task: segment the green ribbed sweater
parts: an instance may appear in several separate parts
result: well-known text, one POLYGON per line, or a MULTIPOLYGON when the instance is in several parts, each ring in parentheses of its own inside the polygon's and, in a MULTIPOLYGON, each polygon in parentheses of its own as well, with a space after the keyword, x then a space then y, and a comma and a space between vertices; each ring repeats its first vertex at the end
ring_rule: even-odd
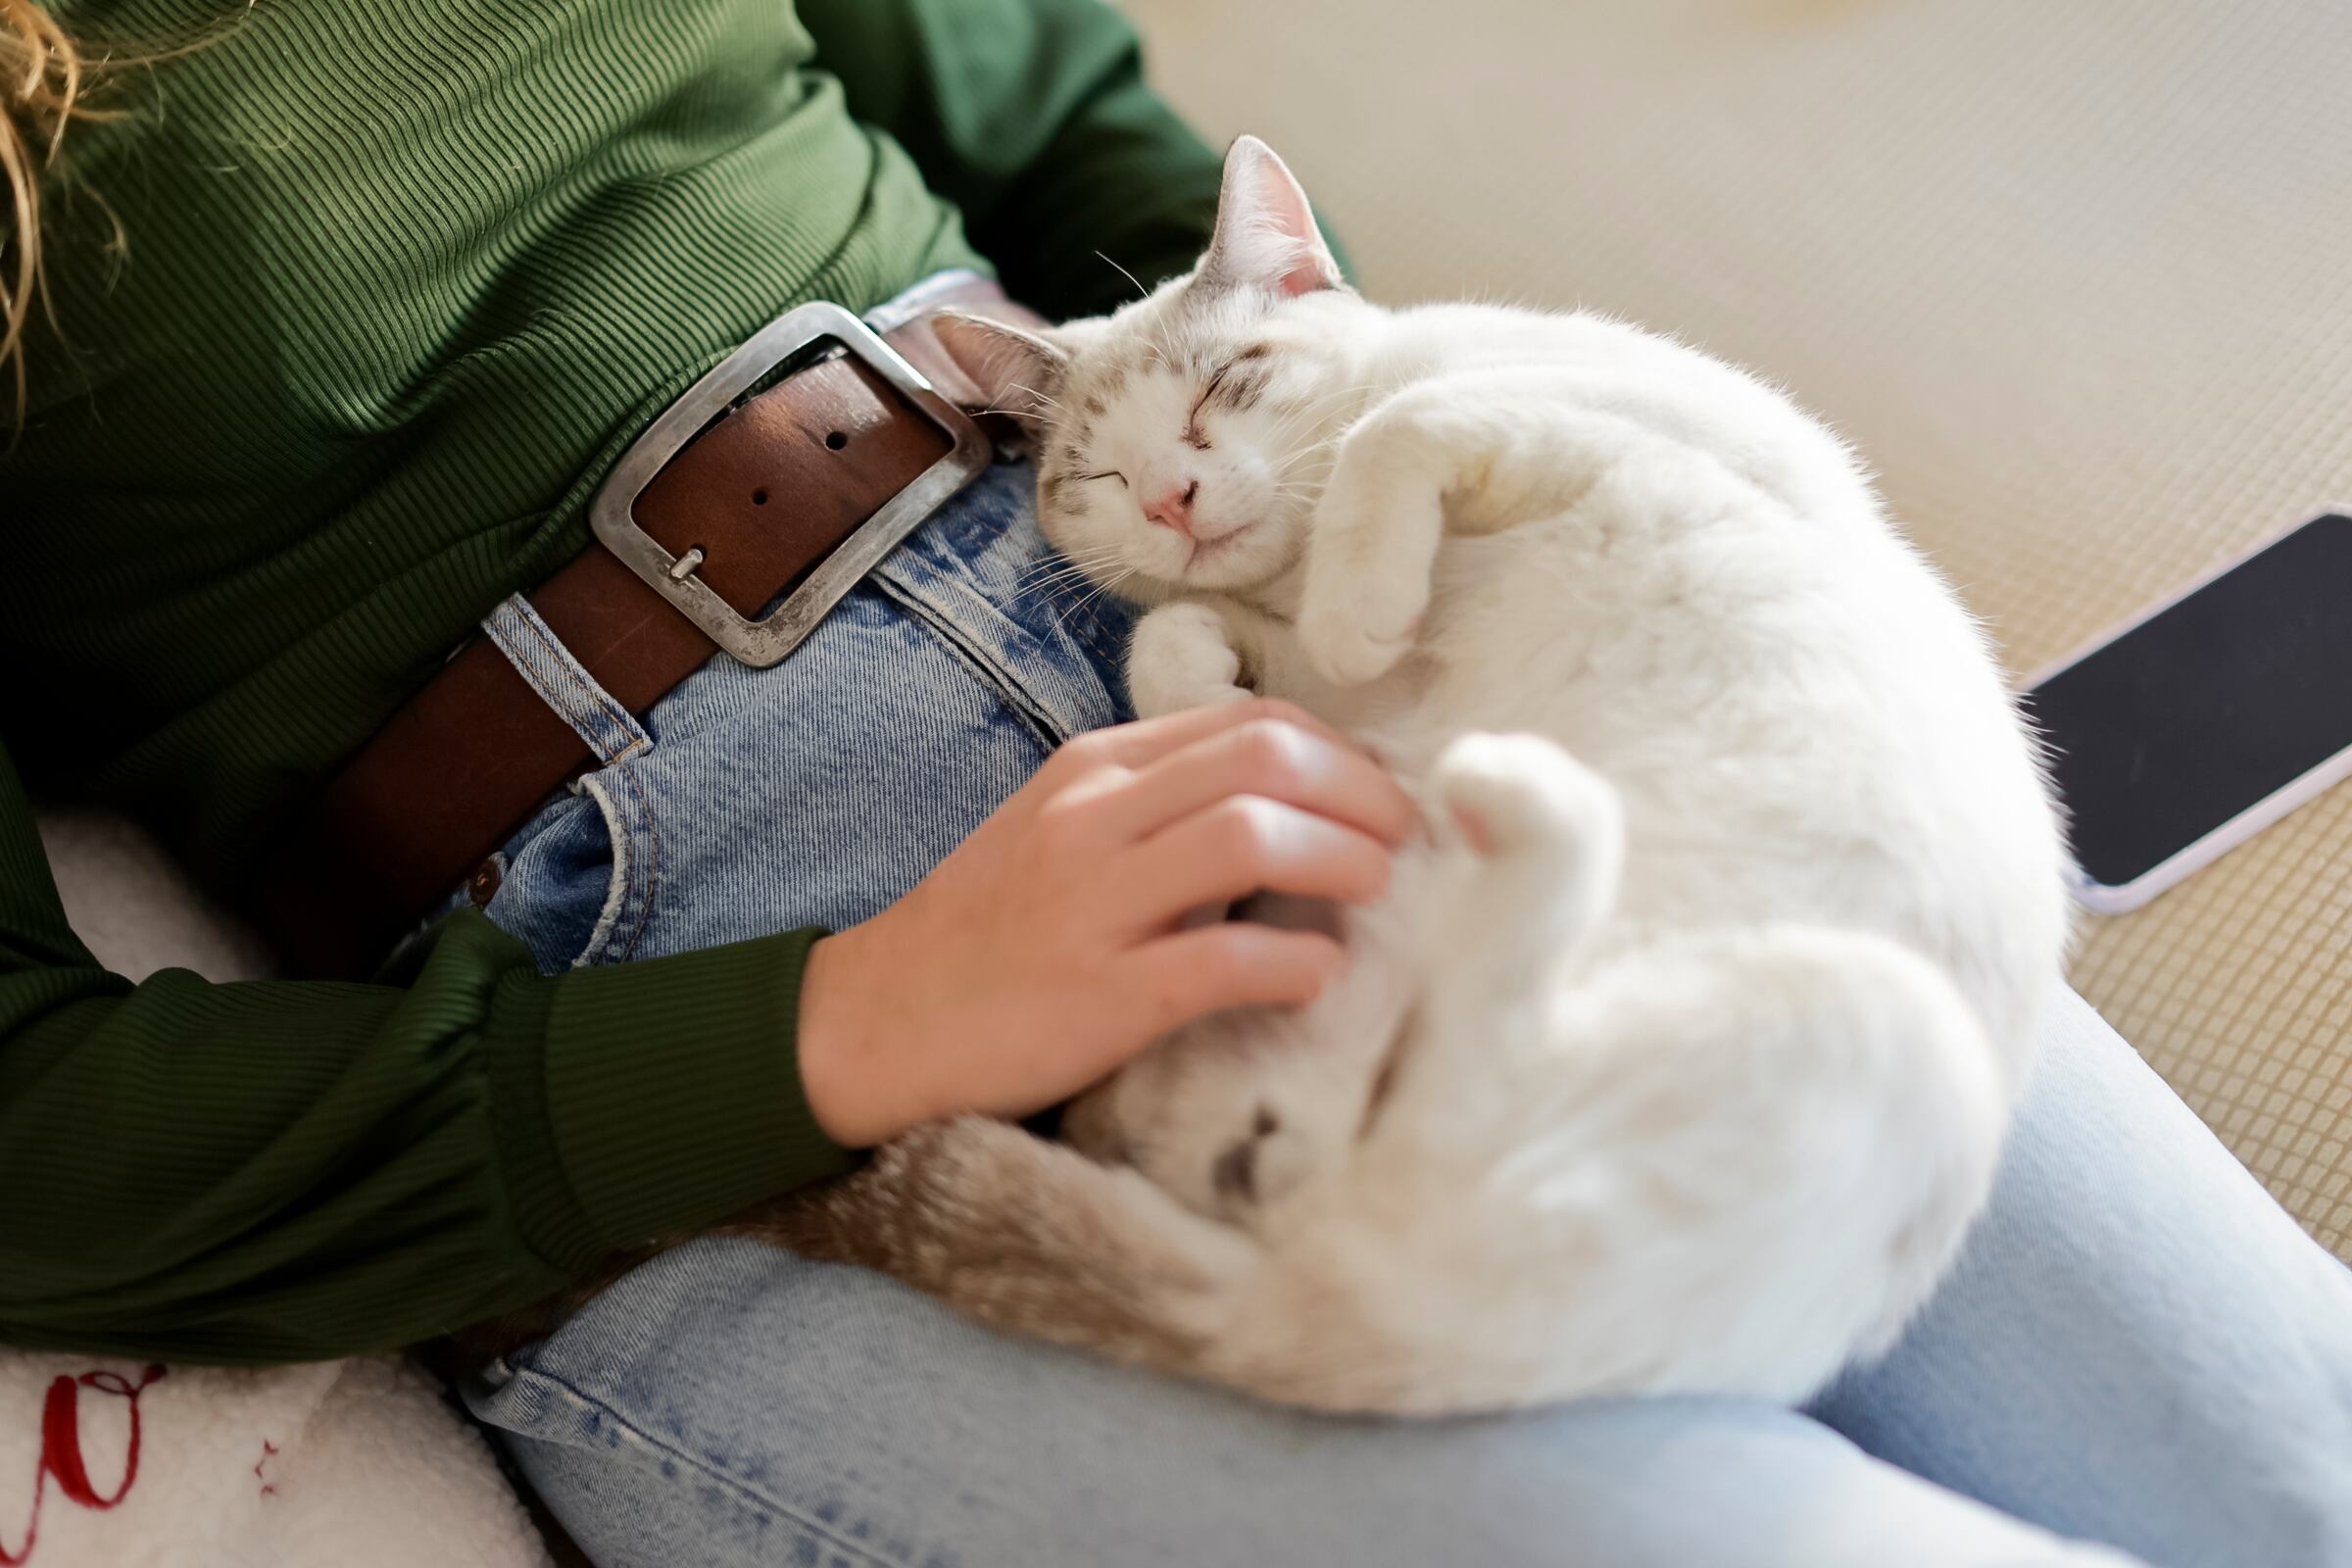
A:
POLYGON ((865 309, 939 268, 993 260, 1012 291, 1054 315, 1103 309, 1127 287, 1096 250, 1152 278, 1188 266, 1212 216, 1218 163, 1141 84, 1132 31, 1096 0, 77 0, 55 9, 84 39, 204 45, 113 82, 120 119, 76 125, 48 208, 56 326, 33 333, 31 412, 0 470, 0 1341, 228 1363, 326 1356, 401 1345, 515 1305, 578 1276, 612 1249, 697 1226, 848 1162, 815 1126, 799 1088, 792 1034, 808 931, 617 968, 540 978, 522 946, 471 911, 445 920, 400 971, 371 984, 212 984, 174 970, 132 984, 98 965, 67 925, 34 830, 25 790, 129 808, 232 902, 272 833, 499 600, 587 548, 583 500, 645 420, 763 321, 811 297, 865 309))

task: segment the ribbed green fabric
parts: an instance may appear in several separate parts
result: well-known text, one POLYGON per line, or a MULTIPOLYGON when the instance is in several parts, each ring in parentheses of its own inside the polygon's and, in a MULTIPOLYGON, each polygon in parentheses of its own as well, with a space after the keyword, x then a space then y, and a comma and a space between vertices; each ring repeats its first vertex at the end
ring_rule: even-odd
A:
POLYGON ((546 1032, 564 1046, 549 1059, 545 1082, 547 1123, 584 1224, 568 1239, 551 1227, 546 1245, 560 1260, 590 1260, 619 1240, 653 1238, 672 1226, 679 1206, 717 1215, 769 1194, 847 1167, 809 1112, 791 1053, 777 1049, 777 1019, 795 1017, 806 956, 817 933, 804 932, 662 958, 639 966, 579 971, 555 992, 546 1032))
POLYGON ((810 297, 865 308, 941 267, 975 263, 965 221, 1015 292, 1057 315, 1104 308, 1129 287, 1096 249, 1150 279, 1188 266, 1212 216, 1218 162, 1141 84, 1132 30, 1096 0, 73 0, 54 9, 83 38, 203 46, 114 82, 123 119, 76 125, 48 238, 58 326, 32 335, 32 413, 0 466, 0 1341, 231 1361, 340 1353, 413 1339, 528 1298, 610 1246, 707 1222, 749 1200, 842 1165, 801 1101, 790 1037, 806 936, 542 981, 521 947, 473 914, 447 922, 393 984, 214 986, 174 973, 133 987, 98 968, 65 926, 8 756, 37 791, 129 808, 232 901, 272 831, 494 606, 588 546, 582 509, 609 463, 655 412, 765 319, 810 297))

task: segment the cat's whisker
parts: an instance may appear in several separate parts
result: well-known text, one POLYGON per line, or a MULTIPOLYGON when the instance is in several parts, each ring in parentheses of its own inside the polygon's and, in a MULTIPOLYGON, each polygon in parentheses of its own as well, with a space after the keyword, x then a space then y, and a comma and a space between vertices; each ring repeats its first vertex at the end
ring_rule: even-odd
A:
POLYGON ((1362 396, 1377 389, 1377 383, 1364 383, 1359 385, 1330 390, 1289 405, 1283 416, 1283 424, 1291 427, 1318 416, 1342 401, 1362 396))
POLYGON ((1139 298, 1148 298, 1150 292, 1130 270, 1099 249, 1094 253, 1122 275, 1136 290, 1139 298))
POLYGON ((1067 587, 1075 583, 1094 580, 1099 569, 1111 564, 1108 558, 1083 565, 1072 564, 1025 578, 1016 584, 1016 591, 1051 593, 1067 587))
MULTIPOLYGON (((1321 403, 1314 405, 1302 405, 1291 411, 1278 419, 1269 439, 1270 444, 1288 443, 1301 431, 1327 421, 1330 403, 1321 403)), ((1315 448, 1329 444, 1320 441, 1315 448)))
POLYGON ((1080 612, 1139 573, 1139 568, 1129 567, 1097 586, 1094 591, 1084 596, 1058 612, 1056 616, 1057 623, 1066 629, 1070 617, 1080 612))
POLYGON ((1102 564, 1115 559, 1122 553, 1121 547, 1115 543, 1096 546, 1082 552, 1057 552, 1042 558, 1028 568, 1025 573, 1048 573, 1073 566, 1080 567, 1102 564))
POLYGON ((1076 556, 1049 558, 1028 569, 1016 584, 1016 591, 1050 595, 1081 582, 1094 580, 1101 569, 1118 562, 1125 552, 1120 545, 1111 544, 1096 547, 1076 556))
POLYGON ((1320 463, 1327 465, 1337 462, 1337 442, 1321 442, 1291 453, 1283 462, 1286 467, 1307 463, 1320 463))
POLYGON ((1032 596, 1052 599, 1082 591, 1090 591, 1100 580, 1090 575, 1075 574, 1071 576, 1026 586, 1022 592, 1032 596))
POLYGON ((1109 558, 1109 552, 1099 550, 1085 557, 1075 557, 1058 555, 1042 560, 1029 567, 1021 574, 1025 578, 1059 574, 1074 569, 1082 569, 1087 565, 1109 558))
POLYGON ((1014 584, 1017 592, 1052 591, 1074 581, 1088 579, 1089 573, 1081 567, 1063 567, 1053 571, 1033 574, 1020 579, 1014 584))
POLYGON ((1006 390, 1022 393, 1035 400, 1038 405, 1052 409, 1057 413, 1066 413, 1058 402, 1034 388, 1020 383, 1006 383, 1006 390))

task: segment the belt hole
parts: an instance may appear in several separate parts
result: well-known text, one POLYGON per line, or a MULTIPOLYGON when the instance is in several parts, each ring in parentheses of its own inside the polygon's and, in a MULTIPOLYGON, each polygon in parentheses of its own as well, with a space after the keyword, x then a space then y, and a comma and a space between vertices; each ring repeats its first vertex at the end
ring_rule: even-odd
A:
POLYGON ((764 489, 758 489, 753 492, 752 499, 755 505, 764 506, 768 499, 768 492, 764 489))
POLYGON ((844 431, 834 430, 825 437, 825 444, 829 450, 838 452, 844 449, 848 443, 849 437, 844 431))

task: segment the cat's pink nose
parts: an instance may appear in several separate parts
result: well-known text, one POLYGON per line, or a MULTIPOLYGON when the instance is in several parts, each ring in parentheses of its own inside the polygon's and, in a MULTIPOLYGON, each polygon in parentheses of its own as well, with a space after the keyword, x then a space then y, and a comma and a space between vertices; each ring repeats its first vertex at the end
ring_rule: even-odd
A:
POLYGON ((1171 528, 1188 539, 1193 536, 1193 506, 1200 488, 1199 480, 1194 479, 1179 489, 1172 486, 1155 500, 1146 503, 1143 508, 1147 519, 1152 523, 1171 528))

